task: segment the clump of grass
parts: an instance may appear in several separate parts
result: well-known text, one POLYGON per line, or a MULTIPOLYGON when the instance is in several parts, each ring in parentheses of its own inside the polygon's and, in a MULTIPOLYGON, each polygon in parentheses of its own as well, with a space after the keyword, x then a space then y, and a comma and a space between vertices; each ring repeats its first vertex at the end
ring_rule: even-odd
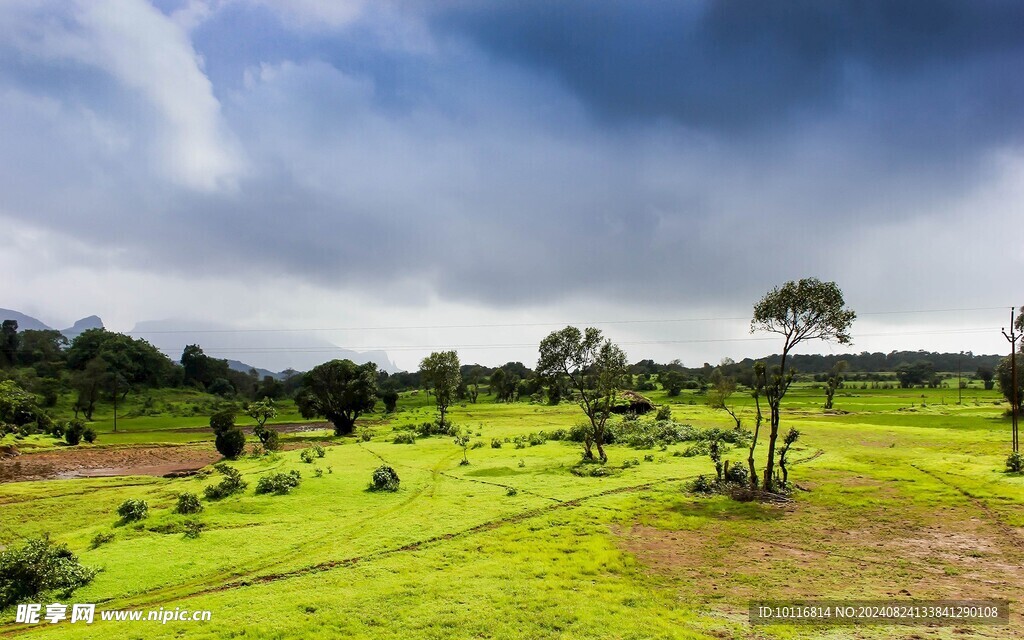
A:
POLYGON ((283 495, 288 493, 294 488, 298 487, 301 481, 301 475, 299 471, 294 470, 287 472, 265 475, 259 478, 256 488, 255 493, 259 495, 272 493, 278 495, 283 495))
POLYGON ((93 550, 112 541, 115 536, 112 532, 100 532, 93 537, 90 545, 93 550))
POLYGON ((242 492, 249 485, 242 479, 240 471, 222 462, 214 465, 214 469, 220 473, 225 477, 216 485, 209 485, 204 488, 204 495, 207 500, 219 500, 234 494, 242 492))

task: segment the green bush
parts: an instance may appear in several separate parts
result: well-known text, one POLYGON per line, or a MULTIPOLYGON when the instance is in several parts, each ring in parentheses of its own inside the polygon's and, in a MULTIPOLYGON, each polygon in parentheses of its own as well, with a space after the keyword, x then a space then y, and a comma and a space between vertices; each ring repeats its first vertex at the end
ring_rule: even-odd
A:
POLYGON ((396 434, 393 440, 393 444, 415 444, 416 441, 415 434, 411 432, 404 432, 396 434))
POLYGON ((215 412, 210 418, 209 424, 214 433, 219 435, 233 429, 235 425, 235 413, 231 408, 215 412))
POLYGON ((225 477, 216 485, 210 485, 204 488, 204 495, 207 500, 218 500, 243 491, 249 485, 242 479, 239 471, 222 462, 214 465, 214 469, 221 473, 225 477))
POLYGON ((292 470, 286 473, 279 473, 262 476, 258 480, 255 492, 257 494, 264 494, 273 493, 279 495, 283 495, 288 493, 299 485, 301 481, 301 473, 296 470, 292 470))
POLYGON ((1013 452, 1008 457, 1006 461, 1006 471, 1010 473, 1020 473, 1024 472, 1024 456, 1019 452, 1013 452))
POLYGON ((258 439, 263 447, 267 451, 276 451, 280 449, 280 438, 277 431, 263 426, 257 425, 254 429, 254 434, 258 439))
POLYGON ((203 523, 196 521, 190 521, 192 520, 184 522, 183 526, 184 530, 183 537, 190 539, 195 539, 200 537, 202 530, 206 527, 203 523))
POLYGON ((239 429, 232 427, 224 431, 217 433, 215 440, 215 446, 217 451, 226 458, 231 459, 235 459, 239 457, 244 450, 246 439, 244 433, 239 429))
POLYGON ((502 447, 502 443, 500 439, 496 438, 492 438, 491 443, 491 448, 493 448, 497 449, 502 447))
POLYGON ((111 542, 115 536, 112 532, 99 532, 92 538, 90 546, 93 550, 105 544, 111 542))
POLYGON ((175 511, 180 514, 193 514, 203 511, 203 507, 197 494, 186 492, 178 495, 178 499, 175 511))
POLYGON ((0 609, 20 602, 45 600, 45 595, 52 593, 65 598, 78 588, 90 583, 98 570, 82 566, 75 555, 63 544, 52 544, 48 536, 28 539, 23 546, 0 551, 0 609))
POLYGON ((93 443, 97 438, 97 434, 92 427, 86 427, 82 433, 82 438, 88 443, 93 443))
POLYGON ((512 497, 510 496, 515 496, 518 494, 518 490, 514 487, 509 486, 506 491, 506 495, 512 497))
POLYGON ((148 504, 145 500, 133 499, 127 499, 118 507, 116 513, 125 522, 131 522, 143 519, 148 516, 148 504))
POLYGON ((658 421, 671 421, 671 406, 667 404, 660 406, 657 411, 655 418, 658 421))
POLYGON ((729 466, 725 473, 724 478, 725 482, 743 485, 747 485, 749 478, 749 474, 748 469, 741 464, 737 463, 729 466))
POLYGON ((700 475, 690 483, 689 490, 694 493, 707 494, 715 493, 716 486, 713 480, 703 475, 700 475))
POLYGON ((64 431, 64 438, 67 444, 73 446, 80 444, 85 430, 85 426, 83 422, 79 420, 74 420, 69 422, 64 431))
POLYGON ((397 491, 400 484, 400 480, 396 471, 391 467, 387 465, 381 465, 373 473, 370 489, 376 491, 397 491))

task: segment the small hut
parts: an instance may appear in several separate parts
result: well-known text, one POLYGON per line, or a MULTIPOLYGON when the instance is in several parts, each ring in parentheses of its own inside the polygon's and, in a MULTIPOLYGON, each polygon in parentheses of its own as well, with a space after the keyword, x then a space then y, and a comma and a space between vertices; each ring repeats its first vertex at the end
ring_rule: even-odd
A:
POLYGON ((611 409, 612 413, 621 414, 630 414, 643 415, 655 409, 654 403, 648 398, 634 391, 627 390, 620 393, 618 399, 611 409))

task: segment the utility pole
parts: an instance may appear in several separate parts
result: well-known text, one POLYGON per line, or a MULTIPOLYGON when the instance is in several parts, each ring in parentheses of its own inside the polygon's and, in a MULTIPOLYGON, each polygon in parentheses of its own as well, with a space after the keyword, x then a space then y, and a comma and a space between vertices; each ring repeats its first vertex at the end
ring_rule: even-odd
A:
POLYGON ((1011 345, 1011 409, 1012 431, 1012 448, 1013 452, 1019 452, 1018 423, 1017 409, 1018 403, 1018 386, 1016 368, 1016 343, 1019 336, 1015 332, 1015 308, 1011 306, 1011 315, 1010 330, 1008 334, 1004 327, 1001 332, 1011 345))

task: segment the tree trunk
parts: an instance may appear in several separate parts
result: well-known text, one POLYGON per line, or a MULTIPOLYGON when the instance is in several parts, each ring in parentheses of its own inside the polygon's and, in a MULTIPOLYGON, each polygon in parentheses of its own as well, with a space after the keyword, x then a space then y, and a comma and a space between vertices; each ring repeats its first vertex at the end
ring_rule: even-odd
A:
POLYGON ((775 400, 770 403, 771 419, 771 426, 769 438, 768 453, 766 468, 764 474, 763 486, 765 491, 771 492, 774 488, 774 466, 775 450, 779 427, 779 401, 775 400))
POLYGON ((760 427, 763 420, 760 408, 759 398, 755 397, 755 401, 757 405, 757 412, 755 420, 755 428, 747 459, 748 463, 751 487, 752 491, 757 489, 758 481, 756 471, 754 454, 759 434, 760 427))
POLYGON ((345 414, 332 413, 331 415, 327 416, 329 421, 334 425, 335 436, 351 435, 354 431, 355 419, 345 414))

